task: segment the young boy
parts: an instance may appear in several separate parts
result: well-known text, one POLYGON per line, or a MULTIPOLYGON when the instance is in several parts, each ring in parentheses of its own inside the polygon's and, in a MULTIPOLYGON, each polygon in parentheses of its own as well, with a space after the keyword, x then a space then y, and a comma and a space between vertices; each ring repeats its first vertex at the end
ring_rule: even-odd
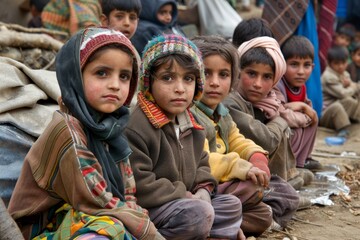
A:
POLYGON ((107 27, 122 32, 127 38, 131 39, 135 32, 137 28, 139 19, 139 15, 141 11, 141 4, 140 0, 101 0, 102 13, 100 17, 102 27, 107 27))
POLYGON ((297 209, 298 203, 298 195, 294 189, 283 180, 276 176, 271 177, 270 186, 273 190, 267 194, 267 198, 262 202, 264 188, 267 188, 270 178, 270 172, 268 166, 267 152, 251 140, 244 137, 239 131, 225 106, 221 103, 237 80, 239 57, 233 45, 223 38, 214 36, 204 36, 194 38, 194 42, 199 48, 202 53, 205 69, 206 80, 202 97, 191 109, 194 115, 205 128, 207 140, 205 148, 209 152, 209 161, 212 173, 220 183, 218 192, 225 193, 230 193, 240 198, 243 205, 243 223, 241 227, 246 236, 259 236, 269 227, 274 216, 274 224, 280 228, 285 226, 297 209), (273 211, 265 204, 267 199, 273 211))
POLYGON ((123 239, 164 239, 157 231, 147 215, 147 211, 136 204, 134 178, 128 157, 131 151, 123 134, 129 115, 128 106, 136 89, 140 61, 136 51, 127 37, 119 32, 102 28, 88 28, 77 33, 61 48, 56 59, 56 72, 62 96, 59 100, 60 110, 55 112, 49 125, 32 146, 24 161, 23 167, 10 201, 8 210, 20 227, 25 239, 123 239))
POLYGON ((347 60, 349 56, 348 50, 344 47, 340 46, 336 46, 329 49, 327 59, 329 63, 321 77, 323 96, 323 103, 324 101, 322 116, 319 122, 320 126, 335 129, 338 133, 339 136, 346 137, 349 133, 346 128, 351 124, 351 121, 360 122, 360 105, 359 96, 360 88, 358 84, 350 80, 350 75, 346 70, 348 64, 347 60))
POLYGON ((311 154, 315 141, 318 122, 317 114, 312 107, 311 102, 307 97, 305 84, 313 71, 314 49, 312 44, 305 36, 292 36, 285 41, 281 48, 283 54, 286 62, 286 71, 283 77, 277 85, 282 94, 277 95, 286 108, 291 110, 279 114, 286 119, 292 131, 291 142, 292 150, 296 157, 296 166, 300 168, 306 168, 310 170, 316 170, 321 169, 322 165, 317 161, 311 158, 311 154))
POLYGON ((359 83, 360 81, 360 42, 356 42, 352 47, 351 54, 351 63, 348 65, 347 70, 349 73, 352 81, 359 83))
POLYGON ((240 228, 242 216, 241 203, 235 196, 224 194, 216 194, 217 181, 211 174, 208 161, 208 154, 203 150, 205 138, 203 128, 194 119, 188 108, 194 100, 201 98, 204 78, 204 69, 200 54, 196 46, 186 38, 176 35, 162 35, 153 39, 146 45, 143 56, 142 71, 137 105, 133 111, 127 129, 126 134, 133 152, 130 156, 130 160, 133 167, 138 190, 136 196, 140 205, 149 210, 150 217, 154 222, 160 233, 168 239, 205 239, 209 237, 227 239, 245 239, 240 228))
POLYGON ((148 41, 152 39, 155 36, 157 36, 163 33, 170 34, 178 34, 184 36, 184 34, 180 27, 176 24, 178 15, 177 2, 174 0, 141 0, 142 6, 142 10, 140 14, 140 19, 139 24, 134 36, 131 40, 134 45, 139 53, 142 53, 143 50, 148 41))

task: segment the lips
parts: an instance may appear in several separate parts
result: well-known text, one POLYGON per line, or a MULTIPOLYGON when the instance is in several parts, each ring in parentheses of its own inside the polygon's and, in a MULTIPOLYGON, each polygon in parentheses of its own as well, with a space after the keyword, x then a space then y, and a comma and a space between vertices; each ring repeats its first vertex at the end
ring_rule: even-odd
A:
POLYGON ((109 95, 105 95, 104 98, 114 101, 119 101, 120 100, 118 96, 113 94, 107 94, 109 95))
POLYGON ((221 95, 221 93, 213 91, 209 91, 211 92, 206 92, 206 95, 210 96, 217 97, 221 95))

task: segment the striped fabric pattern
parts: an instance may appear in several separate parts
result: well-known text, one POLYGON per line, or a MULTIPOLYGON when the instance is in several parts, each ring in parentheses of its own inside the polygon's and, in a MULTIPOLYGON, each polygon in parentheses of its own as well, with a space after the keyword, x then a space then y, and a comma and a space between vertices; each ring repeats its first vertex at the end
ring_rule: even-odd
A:
POLYGON ((327 63, 327 50, 331 47, 334 31, 334 25, 337 6, 337 0, 323 0, 320 9, 318 26, 317 33, 318 31, 319 49, 319 55, 320 61, 321 73, 325 70, 327 63))
POLYGON ((276 40, 278 41, 280 45, 289 37, 293 34, 296 29, 301 21, 307 9, 310 0, 299 0, 295 1, 283 0, 265 0, 264 9, 262 16, 269 24, 276 40))
MULTIPOLYGON (((138 103, 140 107, 147 117, 151 123, 155 128, 160 128, 169 123, 170 121, 165 114, 161 111, 157 105, 150 101, 146 99, 142 92, 139 92, 138 97, 138 103)), ((195 121, 195 120, 189 109, 186 110, 186 111, 190 119, 190 123, 194 129, 199 129, 199 130, 203 129, 203 127, 195 121)))
POLYGON ((101 7, 98 0, 51 0, 44 8, 41 16, 44 27, 49 29, 61 31, 66 32, 72 35, 81 29, 90 26, 99 26, 100 24, 101 7))

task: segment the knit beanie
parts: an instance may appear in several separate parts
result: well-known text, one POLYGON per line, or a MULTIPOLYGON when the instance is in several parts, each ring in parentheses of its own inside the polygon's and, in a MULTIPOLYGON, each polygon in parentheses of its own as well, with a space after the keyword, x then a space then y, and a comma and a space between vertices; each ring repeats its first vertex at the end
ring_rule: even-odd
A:
POLYGON ((188 39, 182 36, 173 34, 165 34, 154 38, 150 41, 146 45, 143 52, 141 72, 139 87, 139 89, 144 95, 150 101, 154 102, 152 95, 149 91, 150 85, 150 79, 151 69, 154 62, 159 59, 166 56, 178 54, 190 56, 189 57, 195 61, 194 62, 199 70, 200 74, 200 78, 197 79, 195 92, 193 100, 200 100, 203 90, 203 85, 205 78, 204 68, 200 51, 198 49, 194 43, 188 39))
POLYGON ((104 46, 116 43, 125 47, 131 52, 133 60, 133 70, 130 85, 129 93, 128 97, 123 105, 129 105, 134 94, 136 90, 140 69, 140 58, 135 48, 127 37, 118 31, 105 28, 87 28, 84 32, 80 47, 80 66, 82 71, 89 58, 95 51, 104 46))
POLYGON ((257 37, 243 43, 239 46, 238 50, 240 57, 240 61, 244 53, 253 48, 260 47, 265 48, 266 50, 272 58, 275 64, 274 82, 273 86, 275 86, 285 73, 286 71, 286 62, 284 58, 279 45, 277 41, 273 38, 265 36, 261 36, 263 37, 257 37))

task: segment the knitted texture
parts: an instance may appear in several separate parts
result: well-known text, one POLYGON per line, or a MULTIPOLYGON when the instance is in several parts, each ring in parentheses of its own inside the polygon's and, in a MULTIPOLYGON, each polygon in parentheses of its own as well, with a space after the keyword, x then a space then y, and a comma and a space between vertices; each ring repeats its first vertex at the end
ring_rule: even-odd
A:
POLYGON ((137 83, 139 75, 140 69, 140 58, 136 50, 129 39, 119 31, 107 29, 108 28, 87 28, 84 32, 81 43, 80 50, 80 65, 82 70, 91 55, 97 50, 103 46, 116 43, 125 47, 131 52, 134 64, 133 65, 133 69, 129 93, 129 96, 124 105, 130 105, 131 99, 135 92, 137 87, 137 83))
POLYGON ((154 38, 146 45, 143 52, 141 73, 139 86, 140 90, 148 100, 154 102, 153 97, 149 91, 151 70, 153 63, 160 58, 170 55, 180 54, 182 55, 186 55, 193 59, 199 70, 200 74, 200 78, 197 79, 196 86, 195 94, 193 100, 200 100, 203 90, 203 84, 205 79, 204 68, 200 51, 198 49, 194 43, 188 39, 182 36, 173 34, 165 34, 154 38))

